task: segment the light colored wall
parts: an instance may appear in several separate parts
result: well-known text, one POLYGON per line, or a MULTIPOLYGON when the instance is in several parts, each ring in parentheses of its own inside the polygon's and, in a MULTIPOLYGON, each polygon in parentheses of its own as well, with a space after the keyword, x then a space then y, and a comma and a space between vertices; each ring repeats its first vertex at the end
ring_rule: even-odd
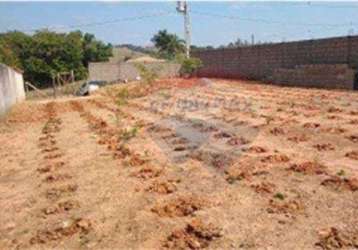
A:
POLYGON ((89 63, 88 69, 89 71, 89 80, 95 81, 97 80, 101 80, 109 82, 115 81, 119 79, 120 77, 120 72, 119 65, 118 63, 102 62, 98 62, 94 63, 89 63))
MULTIPOLYGON (((112 82, 120 80, 135 80, 136 77, 140 75, 134 63, 116 63, 105 62, 101 63, 89 63, 89 79, 94 81, 99 80, 107 81, 108 82, 112 82)), ((152 70, 158 74, 158 77, 174 77, 179 75, 180 65, 175 63, 161 62, 154 62, 152 63, 142 63, 145 67, 152 70)))
POLYGON ((25 100, 25 95, 23 78, 22 74, 3 64, 0 64, 0 116, 2 116, 15 104, 24 100, 25 100))

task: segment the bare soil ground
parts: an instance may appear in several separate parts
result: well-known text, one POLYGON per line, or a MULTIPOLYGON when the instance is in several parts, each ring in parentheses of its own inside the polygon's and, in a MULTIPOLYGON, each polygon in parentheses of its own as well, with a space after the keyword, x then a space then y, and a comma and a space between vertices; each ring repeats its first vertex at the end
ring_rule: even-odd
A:
POLYGON ((171 79, 158 81, 151 86, 130 83, 125 91, 123 86, 112 86, 101 90, 93 97, 26 102, 14 108, 0 125, 0 249, 202 249, 358 249, 358 93, 342 91, 290 88, 216 79, 171 79))

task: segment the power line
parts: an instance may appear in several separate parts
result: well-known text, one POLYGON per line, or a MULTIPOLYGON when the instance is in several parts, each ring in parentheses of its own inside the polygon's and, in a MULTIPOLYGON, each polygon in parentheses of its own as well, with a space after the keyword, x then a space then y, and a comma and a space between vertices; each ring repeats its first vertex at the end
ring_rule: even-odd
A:
MULTIPOLYGON (((166 12, 161 12, 149 15, 137 16, 122 18, 99 22, 93 22, 89 23, 72 25, 62 26, 59 28, 64 29, 69 29, 85 27, 99 26, 104 25, 116 23, 120 22, 124 22, 140 20, 150 18, 162 16, 175 13, 174 11, 170 11, 166 12)), ((56 26, 51 26, 53 27, 47 27, 34 29, 22 30, 25 32, 34 32, 38 30, 45 29, 49 29, 49 30, 53 29, 57 29, 60 27, 56 26)))
POLYGON ((318 23, 294 23, 278 21, 265 19, 245 18, 242 17, 225 15, 214 13, 205 12, 197 11, 191 11, 192 13, 205 16, 218 17, 220 18, 235 19, 244 21, 257 22, 268 24, 280 24, 284 25, 303 26, 317 26, 336 27, 341 27, 346 26, 357 25, 357 23, 351 23, 353 22, 347 23, 338 24, 318 23))
MULTIPOLYGON (((332 1, 333 5, 318 4, 315 2, 307 2, 305 3, 296 3, 296 6, 301 7, 315 7, 324 8, 341 9, 347 9, 358 8, 358 4, 354 4, 350 5, 344 4, 337 2, 333 2, 332 1)), ((289 3, 292 4, 294 3, 289 3)))

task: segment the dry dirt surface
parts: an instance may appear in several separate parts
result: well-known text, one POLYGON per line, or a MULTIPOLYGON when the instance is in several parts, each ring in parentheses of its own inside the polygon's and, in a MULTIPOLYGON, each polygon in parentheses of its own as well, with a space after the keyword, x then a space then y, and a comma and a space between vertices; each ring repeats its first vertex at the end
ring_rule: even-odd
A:
POLYGON ((147 85, 135 83, 105 87, 89 98, 77 98, 40 101, 29 101, 15 107, 0 124, 0 249, 282 249, 358 249, 358 92, 278 87, 251 82, 210 79, 166 79, 147 85))

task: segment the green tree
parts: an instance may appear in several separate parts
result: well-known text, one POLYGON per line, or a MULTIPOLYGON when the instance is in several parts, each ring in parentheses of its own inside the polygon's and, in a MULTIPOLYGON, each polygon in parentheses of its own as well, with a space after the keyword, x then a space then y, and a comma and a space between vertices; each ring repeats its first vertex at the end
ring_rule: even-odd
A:
POLYGON ((83 64, 87 67, 89 62, 93 62, 104 61, 108 60, 109 57, 112 56, 112 48, 113 48, 111 44, 105 44, 102 42, 95 39, 94 35, 87 33, 86 33, 83 38, 83 51, 84 55, 83 60, 83 64))
POLYGON ((159 51, 160 55, 168 59, 172 59, 176 56, 175 55, 179 53, 183 53, 185 50, 184 41, 181 39, 175 34, 171 34, 166 31, 168 30, 161 30, 156 34, 155 34, 151 40, 159 51))
POLYGON ((193 57, 189 58, 185 58, 187 57, 183 54, 178 54, 176 57, 176 61, 181 64, 180 73, 183 76, 191 76, 203 65, 201 60, 198 58, 193 57))
POLYGON ((76 31, 68 33, 58 33, 47 30, 41 30, 31 36, 18 31, 14 31, 0 34, 0 62, 4 63, 12 67, 20 69, 24 71, 24 79, 40 87, 46 87, 52 82, 52 76, 60 72, 67 72, 74 70, 76 79, 82 79, 86 77, 87 73, 87 66, 90 61, 106 61, 112 54, 112 45, 96 40, 94 36, 90 34, 83 35, 80 31, 76 31))

